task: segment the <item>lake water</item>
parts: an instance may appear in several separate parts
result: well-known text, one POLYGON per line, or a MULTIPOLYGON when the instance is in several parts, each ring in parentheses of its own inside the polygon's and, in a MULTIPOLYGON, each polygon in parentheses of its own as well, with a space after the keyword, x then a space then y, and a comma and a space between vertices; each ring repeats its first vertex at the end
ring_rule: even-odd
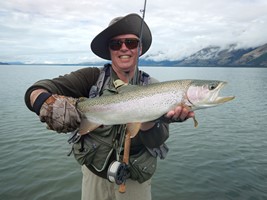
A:
MULTIPOLYGON (((236 95, 235 100, 218 107, 195 112, 199 123, 198 128, 194 128, 192 120, 171 125, 170 137, 167 142, 170 149, 168 156, 165 160, 160 160, 157 170, 152 182, 152 192, 153 200, 240 200, 267 200, 267 85, 267 69, 261 68, 197 68, 143 67, 143 69, 161 81, 176 79, 215 79, 224 80, 228 83, 221 95, 236 95)), ((80 167, 73 157, 66 157, 71 147, 67 142, 68 135, 55 133, 46 129, 44 124, 40 123, 36 115, 28 110, 24 103, 24 93, 29 86, 39 79, 50 78, 68 73, 81 67, 67 66, 0 66, 0 115, 0 130, 1 134, 0 147, 0 200, 7 200, 76 200, 80 199, 81 181, 82 176, 80 171, 80 167)))

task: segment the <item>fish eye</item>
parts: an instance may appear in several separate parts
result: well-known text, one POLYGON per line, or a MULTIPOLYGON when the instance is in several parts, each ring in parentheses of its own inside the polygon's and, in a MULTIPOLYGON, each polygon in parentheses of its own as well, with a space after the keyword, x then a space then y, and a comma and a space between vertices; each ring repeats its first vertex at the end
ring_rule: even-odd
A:
POLYGON ((218 84, 215 83, 211 83, 209 86, 209 90, 213 90, 216 89, 216 88, 218 84))

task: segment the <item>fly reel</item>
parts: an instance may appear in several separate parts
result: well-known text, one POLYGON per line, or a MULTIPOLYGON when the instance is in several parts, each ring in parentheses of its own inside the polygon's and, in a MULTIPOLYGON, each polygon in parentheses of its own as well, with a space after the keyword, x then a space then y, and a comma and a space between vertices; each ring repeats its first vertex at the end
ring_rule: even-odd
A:
POLYGON ((108 169, 107 176, 107 177, 109 181, 117 184, 118 185, 122 185, 120 184, 125 183, 126 179, 130 177, 129 167, 125 163, 117 162, 119 161, 115 161, 111 163, 108 169))

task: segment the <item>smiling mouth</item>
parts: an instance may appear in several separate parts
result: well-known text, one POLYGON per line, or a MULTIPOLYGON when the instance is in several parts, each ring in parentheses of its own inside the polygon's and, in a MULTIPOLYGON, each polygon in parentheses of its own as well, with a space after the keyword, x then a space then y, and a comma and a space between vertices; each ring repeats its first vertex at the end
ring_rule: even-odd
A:
POLYGON ((128 59, 132 57, 128 55, 127 55, 123 55, 118 57, 121 59, 128 59))

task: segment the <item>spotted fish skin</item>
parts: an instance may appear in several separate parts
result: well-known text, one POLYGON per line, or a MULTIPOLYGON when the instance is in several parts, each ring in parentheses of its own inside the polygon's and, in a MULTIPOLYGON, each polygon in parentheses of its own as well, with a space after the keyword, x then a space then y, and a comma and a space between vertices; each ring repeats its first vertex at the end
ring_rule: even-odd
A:
POLYGON ((146 122, 155 120, 174 108, 179 105, 185 105, 192 111, 219 105, 231 100, 234 99, 234 96, 220 97, 218 95, 220 91, 226 83, 225 81, 209 80, 202 80, 189 79, 185 80, 180 80, 168 81, 151 84, 144 86, 132 86, 130 85, 122 87, 128 87, 129 89, 117 94, 108 96, 102 96, 95 98, 87 99, 82 101, 77 104, 77 109, 86 116, 83 120, 88 124, 85 131, 91 131, 101 125, 109 125, 146 122))

